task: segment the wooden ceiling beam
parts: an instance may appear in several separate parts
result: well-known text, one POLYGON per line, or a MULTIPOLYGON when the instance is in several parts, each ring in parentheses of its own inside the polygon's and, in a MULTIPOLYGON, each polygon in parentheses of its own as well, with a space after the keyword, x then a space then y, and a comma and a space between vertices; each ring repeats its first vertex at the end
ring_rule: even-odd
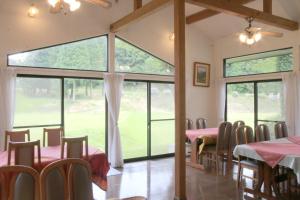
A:
POLYGON ((257 21, 262 23, 280 28, 286 29, 291 31, 298 30, 299 26, 298 22, 293 21, 285 18, 274 15, 251 8, 235 3, 227 1, 228 0, 186 0, 186 2, 206 8, 212 10, 244 18, 251 17, 252 17, 257 21))
POLYGON ((136 10, 142 7, 142 0, 134 0, 134 10, 136 10))
POLYGON ((272 14, 272 0, 263 0, 263 11, 266 13, 272 14))
MULTIPOLYGON (((208 9, 206 9, 201 11, 188 16, 187 18, 186 16, 186 22, 187 24, 191 24, 210 17, 220 14, 220 12, 208 9)), ((247 3, 255 1, 256 0, 232 0, 233 2, 241 4, 247 4, 247 3)))
POLYGON ((110 31, 112 32, 116 32, 118 31, 125 26, 151 13, 163 5, 168 3, 172 1, 170 0, 153 0, 151 1, 140 8, 129 14, 119 20, 115 22, 110 25, 110 31))

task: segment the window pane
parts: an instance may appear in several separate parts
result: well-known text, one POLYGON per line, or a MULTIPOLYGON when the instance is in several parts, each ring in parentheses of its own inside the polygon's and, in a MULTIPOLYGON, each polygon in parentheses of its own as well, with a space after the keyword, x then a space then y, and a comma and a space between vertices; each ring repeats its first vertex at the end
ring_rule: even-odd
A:
POLYGON ((292 48, 288 48, 290 49, 286 49, 273 51, 245 56, 237 57, 233 58, 225 59, 225 77, 238 76, 245 75, 249 75, 265 73, 280 72, 287 71, 291 71, 293 67, 293 61, 292 48))
POLYGON ((170 120, 172 121, 152 121, 151 124, 151 155, 158 155, 163 154, 174 153, 175 141, 175 120, 170 120))
POLYGON ((88 70, 107 71, 107 36, 103 36, 70 43, 48 47, 42 49, 34 50, 22 53, 13 54, 8 56, 8 64, 14 66, 36 67, 45 68, 73 69, 78 70, 88 70))
POLYGON ((123 94, 121 102, 120 115, 119 122, 121 137, 124 158, 126 159, 147 156, 147 84, 142 82, 125 82, 124 85, 123 94))
POLYGON ((116 71, 120 72, 139 73, 147 74, 170 75, 174 75, 174 67, 168 63, 138 48, 119 38, 115 38, 115 47, 116 49, 115 56, 116 71))
POLYGON ((156 83, 151 83, 151 118, 154 119, 174 119, 175 115, 174 100, 175 102, 174 95, 174 84, 156 83))
POLYGON ((61 124, 61 79, 49 78, 36 78, 18 77, 16 84, 16 107, 14 123, 14 127, 23 126, 42 125, 61 124))
POLYGON ((105 151, 105 120, 106 116, 105 105, 105 97, 103 91, 103 80, 76 79, 65 79, 64 82, 65 122, 65 135, 69 137, 78 137, 88 135, 89 145, 100 148, 105 151))
POLYGON ((228 84, 227 87, 227 121, 232 122, 233 124, 234 121, 241 120, 245 121, 246 125, 248 125, 254 128, 254 83, 240 83, 238 84, 228 84))
POLYGON ((257 84, 258 92, 258 119, 261 120, 280 121, 284 120, 284 113, 283 92, 283 88, 281 80, 280 82, 262 82, 257 84))

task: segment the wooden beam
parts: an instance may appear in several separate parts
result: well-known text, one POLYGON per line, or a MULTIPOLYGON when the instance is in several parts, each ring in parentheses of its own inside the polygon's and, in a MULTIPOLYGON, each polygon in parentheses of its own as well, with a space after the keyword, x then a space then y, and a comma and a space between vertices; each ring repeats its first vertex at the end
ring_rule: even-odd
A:
POLYGON ((265 24, 274 26, 280 28, 286 29, 291 31, 298 30, 299 28, 298 22, 293 21, 282 17, 277 16, 267 13, 235 3, 229 2, 226 0, 185 0, 189 3, 210 9, 216 11, 221 12, 232 15, 244 18, 248 17, 252 17, 257 21, 265 24))
POLYGON ((142 7, 142 0, 134 0, 134 10, 136 10, 142 7))
MULTIPOLYGON (((186 22, 187 24, 191 24, 204 19, 220 14, 221 13, 213 10, 205 9, 205 10, 195 13, 191 15, 186 18, 186 22)), ((231 0, 234 2, 241 4, 246 4, 250 2, 255 1, 256 0, 231 0)))
POLYGON ((175 65, 175 200, 186 200, 186 171, 185 148, 185 121, 186 117, 185 86, 185 27, 185 0, 174 0, 174 31, 175 37, 174 41, 175 45, 174 51, 175 65))
POLYGON ((263 0, 263 11, 267 13, 272 14, 272 0, 263 0))
POLYGON ((153 0, 146 4, 142 7, 129 14, 126 16, 115 22, 110 25, 110 31, 112 32, 116 32, 125 26, 151 13, 163 5, 166 4, 172 0, 153 0))

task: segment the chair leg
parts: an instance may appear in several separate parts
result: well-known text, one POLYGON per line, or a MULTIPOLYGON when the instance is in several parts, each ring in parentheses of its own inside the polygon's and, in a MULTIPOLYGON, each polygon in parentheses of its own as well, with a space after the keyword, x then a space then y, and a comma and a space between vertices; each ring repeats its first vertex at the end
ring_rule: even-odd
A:
POLYGON ((238 167, 237 180, 237 187, 240 188, 241 176, 241 167, 240 163, 238 163, 238 167))
POLYGON ((217 176, 219 173, 219 157, 216 153, 215 157, 216 161, 215 164, 216 162, 216 166, 217 176))

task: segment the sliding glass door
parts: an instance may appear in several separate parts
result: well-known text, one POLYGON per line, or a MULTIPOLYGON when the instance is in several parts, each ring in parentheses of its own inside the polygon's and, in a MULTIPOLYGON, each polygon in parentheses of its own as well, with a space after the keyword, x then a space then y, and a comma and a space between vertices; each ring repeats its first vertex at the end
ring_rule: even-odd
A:
POLYGON ((245 123, 253 128, 259 124, 264 124, 268 125, 272 137, 274 137, 274 126, 276 122, 280 121, 284 121, 284 114, 283 91, 282 80, 269 80, 267 81, 239 82, 240 83, 227 83, 227 97, 226 116, 226 120, 232 122, 237 120, 241 120, 245 121, 245 123))
POLYGON ((150 126, 151 134, 151 155, 153 156, 157 155, 174 153, 175 129, 175 122, 174 117, 175 119, 174 96, 174 84, 156 83, 151 83, 151 114, 150 126))

